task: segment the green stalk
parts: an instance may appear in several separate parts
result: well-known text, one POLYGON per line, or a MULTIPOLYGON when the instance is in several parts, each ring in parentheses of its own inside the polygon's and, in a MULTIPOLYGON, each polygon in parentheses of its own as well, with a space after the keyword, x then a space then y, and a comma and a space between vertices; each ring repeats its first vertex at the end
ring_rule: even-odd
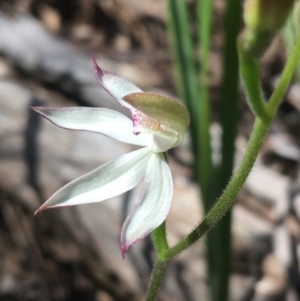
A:
POLYGON ((166 262, 190 246, 217 224, 234 203, 236 197, 246 180, 255 162, 266 135, 280 103, 290 83, 298 62, 300 55, 300 34, 297 38, 294 48, 286 64, 281 77, 267 105, 267 113, 273 117, 264 119, 256 118, 251 136, 249 140, 247 148, 243 158, 237 170, 228 185, 219 199, 201 223, 184 239, 169 249, 164 252, 163 257, 166 262))
MULTIPOLYGON (((263 119, 256 118, 251 136, 249 140, 247 148, 239 167, 219 199, 203 220, 188 236, 172 247, 161 252, 155 266, 147 294, 146 301, 154 301, 163 278, 168 262, 174 257, 197 241, 201 237, 215 226, 228 211, 234 203, 236 197, 246 180, 249 174, 252 169, 270 126, 280 103, 281 102, 291 80, 300 56, 300 35, 299 35, 291 55, 286 64, 281 77, 267 105, 267 113, 272 117, 263 119)), ((164 224, 158 232, 164 233, 164 224)), ((158 245, 166 247, 166 241, 158 245)))
POLYGON ((156 300, 156 297, 159 289, 161 285, 168 262, 158 260, 155 264, 151 278, 150 284, 147 291, 145 301, 152 301, 156 300))
POLYGON ((239 55, 240 67, 240 71, 243 82, 245 89, 247 101, 255 116, 263 119, 269 117, 266 111, 265 104, 263 100, 262 95, 260 83, 260 74, 259 61, 255 58, 246 53, 243 49, 242 43, 238 40, 239 55))
POLYGON ((166 230, 165 223, 164 221, 161 225, 152 232, 152 237, 155 249, 156 249, 158 259, 162 259, 160 258, 165 251, 169 249, 169 248, 166 236, 166 230))
MULTIPOLYGON (((207 145, 207 134, 209 119, 207 80, 207 60, 200 56, 201 66, 204 66, 200 75, 201 83, 201 95, 205 101, 198 100, 197 82, 192 43, 189 35, 188 18, 185 1, 175 0, 168 0, 170 16, 168 26, 174 53, 177 59, 177 81, 181 97, 185 102, 191 114, 191 128, 192 148, 195 155, 195 171, 198 182, 200 180, 202 192, 207 205, 214 198, 210 195, 209 182, 211 170, 206 160, 201 167, 201 149, 207 145), (200 114, 204 115, 203 119, 199 120, 200 114), (202 172, 203 165, 206 171, 202 172)), ((288 62, 279 83, 274 92, 268 105, 264 105, 256 82, 251 82, 251 72, 258 72, 257 65, 250 66, 251 60, 248 69, 240 70, 246 82, 246 92, 249 98, 259 100, 252 108, 257 116, 247 149, 240 166, 218 201, 197 228, 184 239, 173 247, 165 250, 158 255, 161 262, 166 262, 198 240, 203 235, 213 228, 230 208, 253 166, 266 134, 274 117, 275 112, 291 79, 289 68, 294 70, 296 65, 294 60, 294 67, 288 62)), ((222 112, 223 137, 222 160, 221 172, 217 178, 219 186, 214 190, 217 194, 225 187, 232 173, 234 146, 234 142, 236 131, 237 109, 236 105, 237 95, 237 57, 234 39, 240 22, 239 18, 240 0, 228 0, 226 28, 225 67, 222 96, 224 97, 222 112)), ((230 214, 221 223, 214 234, 210 233, 208 239, 211 270, 212 274, 211 278, 215 283, 212 288, 214 300, 227 300, 230 247, 230 214)), ((202 56, 208 55, 208 43, 204 41, 201 52, 202 56)), ((198 7, 207 5, 207 1, 202 0, 197 3, 198 7)), ((298 60, 299 52, 298 48, 292 52, 298 60)), ((210 16, 201 17, 203 22, 208 22, 210 16)), ((204 148, 204 154, 202 158, 207 158, 208 150, 204 148)), ((202 37, 207 31, 204 26, 202 37)), ((198 11, 199 15, 205 14, 203 11, 198 11)), ((210 181, 215 185, 217 181, 210 181)), ((241 61, 246 58, 242 56, 241 61)))
POLYGON ((294 47, 289 57, 282 74, 273 94, 271 96, 269 101, 266 106, 268 114, 272 116, 275 114, 277 109, 279 105, 282 100, 282 98, 288 87, 290 83, 295 70, 297 67, 298 62, 300 54, 300 35, 299 33, 294 47))
MULTIPOLYGON (((297 28, 295 28, 294 17, 294 13, 292 13, 290 17, 289 17, 283 30, 282 31, 282 35, 284 39, 284 43, 288 54, 292 51, 295 40, 295 39, 297 36, 297 28)), ((295 75, 299 81, 300 77, 300 65, 298 62, 297 70, 296 68, 295 75)), ((295 10, 297 6, 297 2, 295 2, 294 10, 295 10)))
POLYGON ((248 144, 247 149, 238 169, 222 195, 200 224, 185 238, 177 244, 164 252, 163 256, 164 260, 169 260, 194 243, 217 224, 233 204, 237 195, 244 184, 254 164, 265 137, 270 125, 270 122, 264 122, 258 118, 254 124, 254 128, 248 144))

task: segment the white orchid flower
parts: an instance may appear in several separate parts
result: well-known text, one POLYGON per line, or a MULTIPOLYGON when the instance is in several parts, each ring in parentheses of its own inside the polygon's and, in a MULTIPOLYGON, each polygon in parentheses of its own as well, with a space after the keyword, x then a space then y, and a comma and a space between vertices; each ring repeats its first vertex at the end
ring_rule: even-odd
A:
POLYGON ((101 86, 122 106, 129 110, 132 115, 132 121, 126 116, 116 111, 104 108, 70 107, 66 108, 34 107, 33 109, 56 125, 67 129, 89 131, 103 134, 119 141, 144 147, 130 153, 122 155, 69 183, 60 189, 49 198, 35 213, 51 208, 99 202, 119 195, 133 188, 144 178, 144 185, 141 197, 123 224, 120 237, 121 250, 123 257, 127 251, 134 243, 143 238, 165 221, 170 208, 173 191, 173 185, 172 176, 166 158, 165 151, 178 146, 181 142, 189 124, 189 115, 186 109, 178 102, 168 97, 159 94, 143 92, 131 82, 117 75, 100 69, 93 57, 95 75, 101 86))

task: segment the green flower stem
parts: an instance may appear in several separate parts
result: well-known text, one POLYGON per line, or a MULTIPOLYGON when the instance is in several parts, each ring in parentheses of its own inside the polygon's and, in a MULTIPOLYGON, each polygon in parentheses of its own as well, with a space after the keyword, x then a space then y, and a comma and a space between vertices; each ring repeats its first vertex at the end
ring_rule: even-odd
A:
POLYGON ((243 48, 241 41, 238 41, 238 47, 240 70, 241 77, 244 85, 248 103, 254 114, 256 116, 262 119, 266 119, 269 118, 262 96, 261 88, 260 83, 260 71, 258 59, 246 53, 243 48))
MULTIPOLYGON (((185 238, 174 246, 168 249, 167 239, 166 241, 165 224, 161 225, 153 234, 154 241, 157 251, 158 259, 154 267, 151 280, 146 297, 145 301, 154 301, 164 276, 168 261, 197 241, 201 237, 215 226, 232 206, 238 193, 244 184, 255 162, 275 114, 278 107, 287 89, 297 65, 300 55, 300 35, 299 35, 293 50, 286 64, 281 77, 268 103, 265 105, 267 116, 261 113, 257 115, 252 133, 244 156, 236 172, 221 196, 200 224, 185 238)), ((243 78, 246 81, 252 78, 247 76, 243 78)), ((247 81, 246 85, 251 90, 251 85, 247 81)), ((253 91, 249 93, 257 93, 259 90, 253 91)), ((257 89, 257 85, 252 88, 257 89)))
POLYGON ((247 148, 243 158, 235 174, 219 199, 200 224, 185 238, 177 244, 164 252, 163 257, 166 262, 193 244, 202 236, 214 227, 230 208, 233 204, 237 195, 244 184, 255 162, 264 140, 265 135, 268 131, 277 109, 291 80, 300 56, 300 34, 298 37, 292 53, 287 62, 280 79, 267 105, 267 110, 271 118, 259 119, 261 118, 256 118, 251 136, 249 140, 247 148))
POLYGON ((156 249, 158 259, 162 259, 160 258, 162 257, 164 252, 169 249, 169 248, 166 236, 166 231, 165 222, 163 222, 159 227, 152 231, 152 237, 155 249, 156 249))
POLYGON ((283 96, 287 89, 290 83, 298 63, 300 55, 300 34, 298 34, 295 45, 289 57, 279 81, 274 92, 271 96, 269 101, 266 106, 267 108, 267 112, 272 116, 275 114, 278 107, 281 101, 283 96))
POLYGON ((169 260, 194 243, 202 236, 214 227, 230 208, 233 204, 237 195, 244 184, 254 164, 265 137, 270 125, 271 121, 262 121, 261 119, 257 119, 254 125, 254 128, 248 144, 246 152, 241 162, 239 167, 222 195, 200 224, 185 238, 177 244, 164 252, 163 256, 165 260, 169 260))
POLYGON ((163 222, 159 227, 152 231, 152 237, 155 249, 156 249, 156 263, 154 266, 146 297, 145 301, 153 301, 155 300, 165 272, 166 266, 167 268, 168 261, 164 261, 162 258, 165 251, 169 249, 169 248, 166 235, 166 229, 165 222, 163 222))
POLYGON ((156 300, 156 297, 161 284, 163 279, 164 275, 168 262, 166 261, 162 261, 158 260, 155 264, 152 275, 151 279, 146 296, 145 301, 152 301, 156 300))

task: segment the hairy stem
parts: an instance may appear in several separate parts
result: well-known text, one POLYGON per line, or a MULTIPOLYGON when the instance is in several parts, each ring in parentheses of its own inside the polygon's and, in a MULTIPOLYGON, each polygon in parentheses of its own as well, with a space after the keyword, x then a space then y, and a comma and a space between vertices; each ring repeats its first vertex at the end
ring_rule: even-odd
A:
POLYGON ((169 249, 169 248, 166 235, 166 230, 165 223, 164 221, 161 225, 152 232, 152 237, 155 249, 156 249, 158 259, 160 259, 160 258, 165 251, 169 249))
POLYGON ((225 190, 222 195, 200 224, 185 238, 177 244, 164 252, 164 259, 169 260, 185 249, 192 245, 194 243, 202 236, 214 227, 230 208, 233 204, 237 195, 244 184, 254 164, 265 137, 270 125, 270 121, 265 122, 259 119, 257 119, 254 125, 254 128, 245 154, 238 169, 225 190))
POLYGON ((200 224, 185 238, 177 244, 164 252, 163 255, 164 260, 169 260, 193 244, 201 237, 215 226, 230 208, 234 203, 236 197, 246 180, 255 162, 264 140, 265 136, 268 131, 277 110, 290 83, 298 62, 300 55, 300 35, 299 35, 293 50, 286 64, 281 77, 266 107, 270 117, 262 119, 257 117, 254 126, 245 154, 237 170, 228 185, 219 199, 200 224))
POLYGON ((168 263, 167 261, 163 261, 157 260, 157 262, 156 262, 153 270, 151 279, 147 292, 146 296, 145 301, 152 301, 156 300, 156 298, 157 294, 162 282, 166 268, 168 263))

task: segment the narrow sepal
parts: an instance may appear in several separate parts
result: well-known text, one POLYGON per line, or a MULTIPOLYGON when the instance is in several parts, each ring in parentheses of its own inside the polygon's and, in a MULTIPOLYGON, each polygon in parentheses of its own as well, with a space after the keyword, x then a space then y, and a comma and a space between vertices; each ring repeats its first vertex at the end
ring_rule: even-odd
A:
POLYGON ((131 189, 137 185, 143 177, 145 173, 150 154, 149 149, 147 148, 143 148, 120 156, 115 159, 84 175, 69 183, 60 189, 45 202, 35 213, 36 214, 40 212, 51 208, 99 202, 113 197, 123 193, 131 189))
POLYGON ((94 56, 92 57, 93 63, 95 76, 100 85, 121 105, 126 108, 130 110, 131 109, 130 105, 124 102, 122 98, 126 95, 137 92, 142 92, 142 90, 136 86, 130 81, 118 75, 108 71, 101 69, 98 65, 94 56))
POLYGON ((31 107, 37 112, 59 127, 74 130, 81 130, 99 133, 105 135, 122 142, 142 146, 148 145, 152 137, 147 133, 139 135, 135 135, 133 132, 133 128, 132 121, 126 116, 116 111, 104 108, 74 107, 59 108, 47 107, 31 107))
POLYGON ((173 192, 173 184, 171 172, 167 162, 166 161, 163 153, 152 153, 148 163, 145 175, 144 184, 142 195, 139 201, 135 206, 130 214, 125 221, 122 228, 120 239, 121 250, 123 257, 124 257, 129 248, 136 242, 149 234, 154 229, 163 223, 166 218, 170 208, 173 192))

